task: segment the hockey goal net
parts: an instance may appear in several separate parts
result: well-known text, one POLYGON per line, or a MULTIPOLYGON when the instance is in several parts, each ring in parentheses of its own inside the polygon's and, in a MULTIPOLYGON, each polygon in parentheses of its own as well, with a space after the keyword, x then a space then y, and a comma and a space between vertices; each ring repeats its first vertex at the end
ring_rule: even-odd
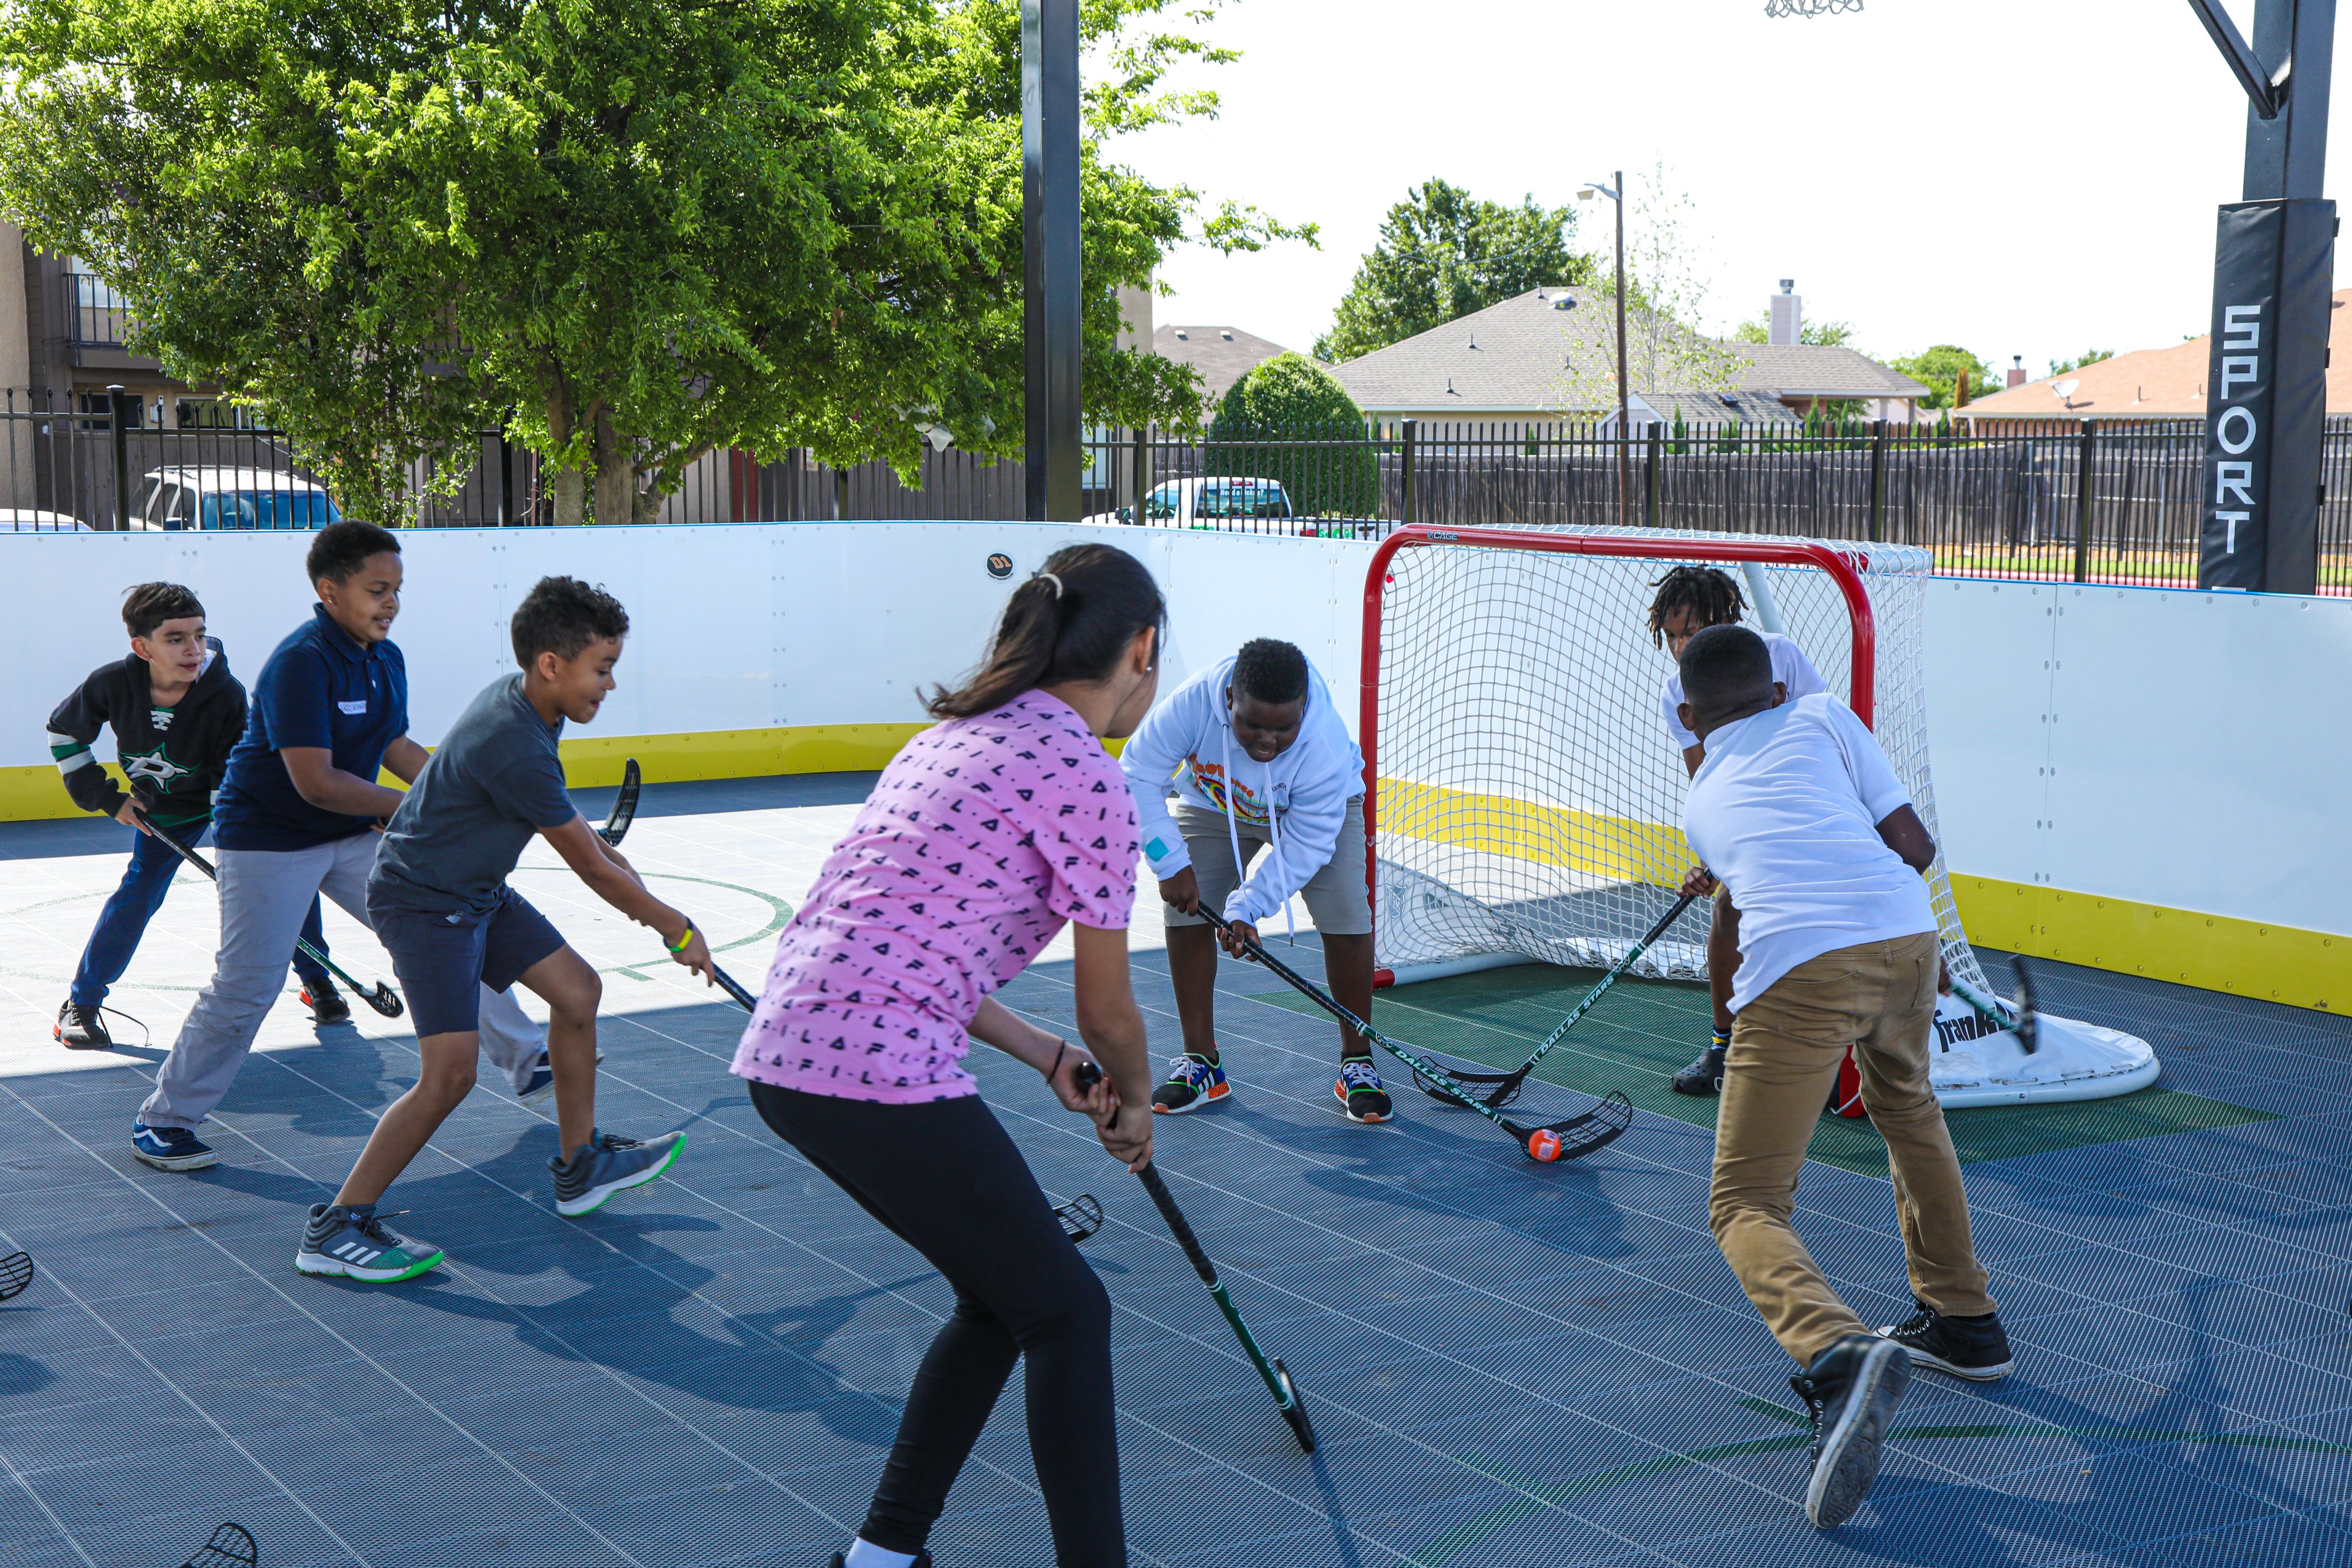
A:
MULTIPOLYGON (((1651 639, 1646 619, 1656 580, 1671 566, 1692 562, 1728 570, 1748 603, 1743 623, 1794 637, 1826 681, 1874 730, 1931 834, 1937 831, 1927 740, 1922 649, 1927 551, 1886 544, 1660 530, 1412 528, 1394 533, 1376 553, 1366 586, 1360 734, 1372 793, 1376 962, 1391 979, 1409 980, 1524 959, 1591 967, 1614 964, 1671 904, 1693 857, 1679 828, 1687 779, 1680 750, 1664 726, 1661 697, 1674 663, 1651 639)), ((1686 914, 1633 972, 1664 977, 1703 978, 1709 909, 1704 903, 1686 914)), ((1929 881, 1945 956, 1955 977, 1984 990, 1940 857, 1929 881)))

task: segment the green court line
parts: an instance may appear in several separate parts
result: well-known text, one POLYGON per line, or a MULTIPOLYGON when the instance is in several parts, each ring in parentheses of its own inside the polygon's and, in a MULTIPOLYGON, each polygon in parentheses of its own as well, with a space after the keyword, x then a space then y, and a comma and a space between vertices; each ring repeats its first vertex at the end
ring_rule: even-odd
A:
MULTIPOLYGON (((1466 1468, 1522 1493, 1520 1498, 1497 1505, 1410 1554, 1407 1560, 1422 1568, 1438 1568, 1508 1526, 1550 1507, 1624 1483, 1755 1454, 1804 1448, 1811 1440, 1807 1432, 1724 1444, 1615 1466, 1558 1483, 1540 1483, 1475 1454, 1451 1456, 1466 1468)), ((2209 1433, 2124 1427, 2070 1427, 2049 1423, 2026 1422, 1997 1425, 1898 1426, 1889 1429, 1888 1441, 1907 1441, 2053 1437, 2139 1443, 2260 1448, 2330 1455, 2352 1455, 2352 1445, 2253 1433, 2209 1433)), ((1804 1425, 1804 1416, 1759 1399, 1741 1399, 1739 1405, 1779 1420, 1804 1425)))
MULTIPOLYGON (((1717 1102, 1672 1092, 1670 1079, 1706 1045, 1712 1027, 1706 989, 1691 983, 1628 978, 1620 984, 1537 1071, 1536 1078, 1591 1095, 1621 1089, 1636 1107, 1712 1130, 1717 1102)), ((1484 1065, 1517 1066, 1600 977, 1599 970, 1528 965, 1426 981, 1376 995, 1372 1021, 1402 1040, 1484 1065)), ((1959 1158, 1967 1164, 2271 1119, 2273 1114, 2158 1086, 2105 1100, 1951 1111, 1946 1116, 1959 1158)), ((1867 1176, 1886 1174, 1885 1145, 1865 1119, 1822 1118, 1808 1157, 1867 1176)), ((1252 998, 1302 1014, 1320 1016, 1313 1004, 1286 988, 1252 998)))

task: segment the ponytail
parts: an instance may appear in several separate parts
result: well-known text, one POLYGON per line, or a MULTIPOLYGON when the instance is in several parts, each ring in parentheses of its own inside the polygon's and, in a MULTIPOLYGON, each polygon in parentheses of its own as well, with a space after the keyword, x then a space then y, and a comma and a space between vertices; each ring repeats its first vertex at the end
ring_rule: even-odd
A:
POLYGON ((1099 680, 1108 675, 1133 638, 1143 630, 1165 627, 1165 601, 1148 569, 1127 552, 1106 544, 1083 544, 1060 549, 1014 591, 998 625, 987 658, 978 671, 954 691, 935 687, 926 706, 933 718, 967 717, 1003 706, 1034 687, 1067 682, 1099 680))

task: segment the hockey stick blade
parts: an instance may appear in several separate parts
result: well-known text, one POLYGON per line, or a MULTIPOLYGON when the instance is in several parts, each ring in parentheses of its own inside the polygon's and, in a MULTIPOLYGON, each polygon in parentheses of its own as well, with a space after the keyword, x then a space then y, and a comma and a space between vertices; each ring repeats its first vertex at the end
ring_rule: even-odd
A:
POLYGON ((635 816, 641 787, 641 773, 637 760, 632 758, 625 759, 624 777, 605 823, 597 830, 598 836, 609 846, 618 846, 627 832, 635 816))
MULTIPOLYGON (((1460 1085, 1483 1090, 1476 1097, 1483 1104, 1498 1109, 1516 1101, 1529 1071, 1524 1066, 1507 1072, 1495 1072, 1441 1062, 1448 1077, 1460 1085)), ((1414 1069, 1413 1077, 1414 1085, 1432 1099, 1459 1108, 1470 1108, 1463 1099, 1414 1069)))
POLYGON ((225 1521, 216 1528, 206 1543, 183 1564, 181 1568, 253 1568, 257 1563, 257 1552, 253 1536, 240 1525, 225 1521))
MULTIPOLYGON (((1621 1092, 1611 1091, 1591 1112, 1551 1124, 1528 1126, 1513 1122, 1454 1080, 1447 1071, 1417 1051, 1386 1037, 1322 989, 1267 953, 1259 944, 1244 943, 1250 960, 1263 965, 1340 1022, 1387 1051, 1465 1106, 1482 1114, 1513 1136, 1526 1155, 1541 1163, 1580 1157, 1610 1143, 1631 1124, 1632 1106, 1621 1092)), ((1198 912, 1220 931, 1231 931, 1230 924, 1204 906, 1198 912)))
MULTIPOLYGON (((294 945, 298 950, 312 958, 356 994, 373 1010, 388 1018, 399 1017, 405 1009, 399 997, 380 980, 372 993, 338 965, 298 936, 294 945)), ((153 832, 150 835, 161 840, 217 887, 220 881, 215 868, 194 850, 164 833, 153 832)))
POLYGON ((1081 1194, 1076 1197, 1055 1207, 1054 1212, 1065 1233, 1075 1242, 1082 1242, 1098 1232, 1105 1218, 1099 1203, 1092 1194, 1081 1194))
POLYGON ((373 990, 360 992, 361 998, 372 1009, 387 1018, 398 1018, 404 1012, 404 1005, 401 998, 383 982, 379 981, 373 990))
POLYGON ((0 1301, 6 1301, 23 1292, 29 1285, 35 1275, 35 1265, 28 1253, 20 1250, 0 1258, 0 1301))
POLYGON ((2018 988, 2014 1032, 2023 1051, 2030 1055, 2038 1050, 2038 1004, 2029 967, 2021 956, 2011 955, 2011 966, 2018 988))
POLYGON ((1313 1454, 1317 1445, 1317 1437, 1303 1402, 1303 1396, 1293 1375, 1289 1373, 1281 1356, 1269 1359, 1276 1380, 1286 1397, 1278 1408, 1303 1452, 1313 1454))

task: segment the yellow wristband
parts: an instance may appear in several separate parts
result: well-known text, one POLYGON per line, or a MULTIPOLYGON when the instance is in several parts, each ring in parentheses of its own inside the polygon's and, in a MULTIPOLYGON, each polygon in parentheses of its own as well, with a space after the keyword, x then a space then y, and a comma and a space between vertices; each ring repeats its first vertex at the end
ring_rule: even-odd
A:
POLYGON ((682 952, 696 934, 690 922, 685 928, 677 941, 673 944, 666 944, 667 948, 673 953, 682 952))

